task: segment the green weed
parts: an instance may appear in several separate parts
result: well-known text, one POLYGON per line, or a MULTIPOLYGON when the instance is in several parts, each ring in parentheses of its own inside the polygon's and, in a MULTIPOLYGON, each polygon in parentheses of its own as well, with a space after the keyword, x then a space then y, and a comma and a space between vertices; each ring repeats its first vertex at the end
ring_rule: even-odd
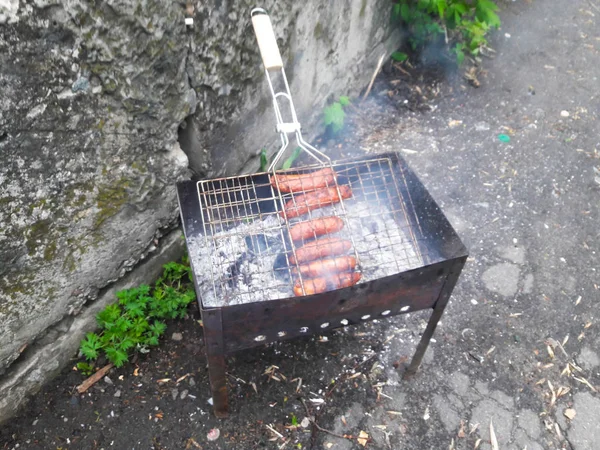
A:
POLYGON ((497 14, 498 6, 492 0, 398 0, 393 4, 392 19, 408 27, 410 35, 409 42, 414 51, 432 42, 444 37, 447 44, 455 56, 458 64, 462 63, 467 52, 476 57, 487 43, 486 36, 491 29, 500 27, 501 22, 497 14))
POLYGON ((188 304, 195 300, 193 288, 191 269, 186 258, 181 263, 171 262, 163 266, 163 273, 152 288, 146 285, 120 291, 116 294, 118 302, 108 306, 96 316, 97 322, 100 329, 99 333, 88 333, 80 345, 80 350, 88 361, 94 361, 103 353, 116 367, 120 367, 129 360, 130 353, 134 351, 147 352, 149 347, 158 346, 159 338, 166 330, 165 319, 184 318, 188 304))

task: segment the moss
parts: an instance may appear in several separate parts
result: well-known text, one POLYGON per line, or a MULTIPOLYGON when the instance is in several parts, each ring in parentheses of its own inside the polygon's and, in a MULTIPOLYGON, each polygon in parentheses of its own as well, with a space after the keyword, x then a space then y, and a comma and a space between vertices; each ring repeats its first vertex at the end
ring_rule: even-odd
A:
POLYGON ((362 0, 361 6, 359 14, 359 17, 364 17, 367 4, 367 0, 362 0))
POLYGON ((82 206, 85 202, 87 197, 83 194, 81 194, 77 199, 77 200, 73 202, 73 205, 77 207, 82 206))
POLYGON ((105 119, 100 119, 99 124, 98 122, 97 128, 101 131, 103 130, 105 123, 105 119))
POLYGON ((141 173, 147 173, 148 169, 146 164, 138 162, 139 161, 133 161, 131 164, 131 168, 141 173))
POLYGON ((46 247, 44 251, 44 260, 48 262, 53 260, 56 254, 57 246, 56 242, 50 242, 46 247))
POLYGON ((27 212, 28 216, 32 215, 35 208, 44 207, 47 203, 47 199, 43 198, 31 203, 27 208, 27 212))
POLYGON ((0 200, 0 207, 4 207, 16 199, 13 197, 8 196, 6 197, 1 197, 0 200))
POLYGON ((34 286, 32 285, 33 277, 30 273, 20 273, 13 278, 9 276, 5 277, 0 277, 0 292, 15 300, 17 294, 30 295, 35 292, 34 286))
POLYGON ((97 205, 100 210, 94 221, 94 228, 97 229, 107 220, 117 214, 125 203, 127 203, 129 196, 127 189, 130 185, 130 181, 125 178, 121 178, 118 182, 101 187, 96 198, 97 205))
POLYGON ((313 34, 315 39, 320 39, 323 35, 323 27, 321 23, 319 22, 316 23, 313 34))
POLYGON ((51 221, 49 219, 39 220, 30 226, 27 235, 26 246, 28 250, 29 255, 34 255, 39 247, 41 241, 49 235, 51 221))

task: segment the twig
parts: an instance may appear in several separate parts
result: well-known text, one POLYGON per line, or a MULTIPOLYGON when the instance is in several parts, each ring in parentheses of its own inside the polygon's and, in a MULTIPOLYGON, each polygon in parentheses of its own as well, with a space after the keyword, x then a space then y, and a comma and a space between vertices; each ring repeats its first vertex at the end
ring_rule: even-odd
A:
POLYGON ((271 426, 272 425, 266 425, 266 428, 273 433, 279 437, 279 438, 284 439, 285 439, 285 437, 271 426))
POLYGON ((593 8, 597 10, 596 11, 600 12, 600 8, 596 5, 595 4, 592 0, 588 0, 588 1, 593 8))
POLYGON ((385 59, 385 54, 383 54, 380 58, 378 62, 369 84, 365 93, 363 96, 362 101, 366 99, 369 94, 371 90, 376 77, 380 70, 383 63, 384 57, 385 59))
POLYGON ((78 393, 82 394, 93 385, 106 375, 106 374, 113 366, 112 362, 102 368, 82 382, 77 388, 78 393))
POLYGON ((320 431, 324 432, 333 436, 336 437, 353 441, 355 437, 351 435, 341 435, 321 427, 321 426, 317 424, 315 420, 312 418, 309 410, 304 400, 305 399, 301 399, 302 404, 303 404, 306 411, 307 417, 312 424, 320 431))

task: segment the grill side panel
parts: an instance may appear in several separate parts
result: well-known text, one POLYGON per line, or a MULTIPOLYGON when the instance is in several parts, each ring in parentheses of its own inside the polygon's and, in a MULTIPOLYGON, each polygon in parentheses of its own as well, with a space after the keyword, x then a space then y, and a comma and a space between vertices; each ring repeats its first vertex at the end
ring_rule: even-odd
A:
POLYGON ((301 297, 231 306, 223 309, 223 327, 225 351, 229 353, 274 341, 312 334, 347 325, 400 314, 404 314, 433 307, 438 299, 447 277, 456 260, 449 260, 422 268, 361 284, 348 288, 307 297, 301 297))

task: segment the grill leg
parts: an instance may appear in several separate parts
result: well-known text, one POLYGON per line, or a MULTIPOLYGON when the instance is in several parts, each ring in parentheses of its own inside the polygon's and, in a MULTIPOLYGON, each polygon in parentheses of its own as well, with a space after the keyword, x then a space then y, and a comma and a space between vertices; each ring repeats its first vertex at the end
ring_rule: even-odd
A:
POLYGON ((404 373, 403 378, 407 379, 414 375, 419 368, 430 341, 434 333, 438 323, 443 313, 463 267, 467 257, 465 256, 454 261, 451 267, 445 282, 441 290, 430 319, 418 345, 412 360, 409 366, 404 373))
POLYGON ((210 355, 208 358, 208 365, 209 377, 213 401, 213 409, 216 416, 220 418, 224 418, 228 417, 228 398, 226 380, 226 370, 225 357, 222 353, 221 355, 210 355))
POLYGON ((223 336, 221 308, 206 310, 201 310, 203 319, 204 337, 208 366, 209 378, 213 401, 213 409, 216 416, 220 418, 224 418, 228 416, 228 402, 226 376, 226 368, 223 336))
POLYGON ((437 325, 443 313, 447 303, 438 301, 430 317, 429 321, 418 345, 409 367, 406 370, 403 376, 404 379, 408 379, 416 373, 419 368, 430 341, 435 331, 437 325))

